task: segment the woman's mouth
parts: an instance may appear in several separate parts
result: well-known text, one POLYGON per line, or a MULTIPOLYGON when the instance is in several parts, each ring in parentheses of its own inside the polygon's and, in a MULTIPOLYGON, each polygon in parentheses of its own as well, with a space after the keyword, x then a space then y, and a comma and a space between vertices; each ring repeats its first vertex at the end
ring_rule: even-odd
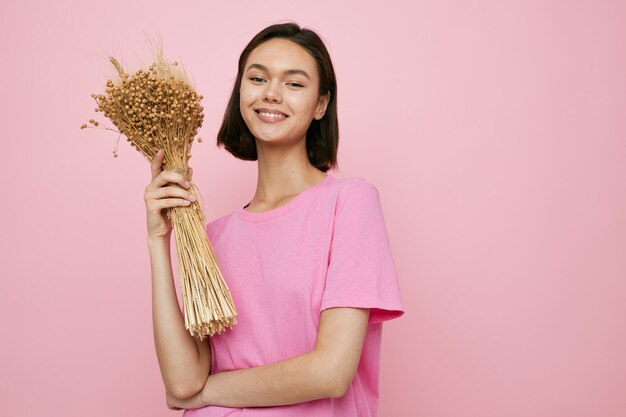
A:
POLYGON ((255 112, 260 119, 266 122, 273 123, 281 121, 287 118, 288 116, 282 113, 276 112, 271 112, 260 110, 255 110, 255 112))

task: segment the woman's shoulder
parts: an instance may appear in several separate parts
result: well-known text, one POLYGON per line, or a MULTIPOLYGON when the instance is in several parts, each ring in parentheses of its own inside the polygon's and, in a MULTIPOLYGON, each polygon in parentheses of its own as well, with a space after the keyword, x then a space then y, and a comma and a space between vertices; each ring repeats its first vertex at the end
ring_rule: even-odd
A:
POLYGON ((222 228, 222 226, 228 222, 232 215, 234 215, 234 211, 229 213, 228 213, 219 217, 209 221, 205 228, 206 233, 210 241, 213 241, 218 234, 222 228))
POLYGON ((335 180, 333 184, 340 200, 354 194, 361 195, 379 195, 378 188, 370 181, 360 176, 342 177, 335 176, 335 180))
POLYGON ((363 184, 370 184, 370 182, 364 178, 359 176, 342 177, 334 174, 328 174, 334 177, 333 185, 339 190, 348 190, 359 186, 363 186, 363 184))

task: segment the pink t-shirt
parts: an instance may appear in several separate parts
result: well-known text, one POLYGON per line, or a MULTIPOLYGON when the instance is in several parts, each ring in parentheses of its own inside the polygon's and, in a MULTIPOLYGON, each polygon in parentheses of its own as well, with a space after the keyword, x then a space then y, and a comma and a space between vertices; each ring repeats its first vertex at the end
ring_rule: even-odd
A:
POLYGON ((212 373, 255 367, 288 359, 313 350, 315 345, 321 310, 332 307, 354 307, 371 308, 370 318, 356 375, 346 394, 340 398, 329 398, 285 406, 238 408, 211 406, 184 412, 185 417, 265 416, 316 417, 376 417, 378 413, 380 353, 383 321, 400 317, 404 312, 396 271, 391 252, 377 188, 362 178, 341 178, 328 174, 323 180, 302 192, 286 204, 265 212, 250 212, 240 208, 209 223, 206 229, 224 278, 229 287, 238 312, 237 323, 233 328, 210 338, 212 350, 212 373))

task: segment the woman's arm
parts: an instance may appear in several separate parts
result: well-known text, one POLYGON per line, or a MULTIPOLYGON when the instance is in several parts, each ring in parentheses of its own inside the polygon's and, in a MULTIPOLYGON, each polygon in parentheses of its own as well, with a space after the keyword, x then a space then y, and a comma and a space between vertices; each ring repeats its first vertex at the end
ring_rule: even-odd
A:
POLYGON ((343 396, 352 382, 359 362, 369 319, 369 309, 351 308, 328 308, 321 313, 320 322, 316 345, 313 351, 277 363, 241 370, 228 371, 210 375, 202 391, 189 399, 183 400, 168 396, 167 401, 170 408, 189 409, 212 405, 228 407, 253 407, 286 405, 326 398, 335 398, 343 396))
POLYGON ((184 319, 178 303, 172 274, 169 239, 149 238, 148 244, 150 253, 152 272, 152 300, 153 326, 155 346, 159 364, 166 391, 177 398, 188 398, 202 390, 210 372, 211 353, 208 339, 200 341, 192 337, 185 328, 184 319))
POLYGON ((189 167, 189 179, 174 171, 163 171, 162 166, 165 151, 159 150, 151 162, 152 180, 145 190, 144 198, 147 212, 148 245, 150 253, 152 284, 152 302, 154 341, 159 364, 166 392, 181 398, 191 397, 203 388, 210 370, 211 356, 209 341, 201 342, 193 338, 185 329, 184 320, 176 296, 170 256, 170 244, 172 229, 171 221, 165 214, 166 209, 179 206, 188 206, 197 199, 189 190, 192 171, 189 167), (172 183, 178 183, 182 188, 168 185, 172 183))

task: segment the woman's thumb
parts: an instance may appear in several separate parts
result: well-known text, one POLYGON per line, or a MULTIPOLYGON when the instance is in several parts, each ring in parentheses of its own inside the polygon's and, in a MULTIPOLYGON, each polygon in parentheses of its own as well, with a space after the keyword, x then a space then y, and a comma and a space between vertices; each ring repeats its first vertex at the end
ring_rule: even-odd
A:
POLYGON ((156 153, 151 162, 151 166, 152 176, 153 178, 157 176, 162 170, 162 162, 164 154, 164 153, 163 149, 158 149, 160 150, 156 153))

